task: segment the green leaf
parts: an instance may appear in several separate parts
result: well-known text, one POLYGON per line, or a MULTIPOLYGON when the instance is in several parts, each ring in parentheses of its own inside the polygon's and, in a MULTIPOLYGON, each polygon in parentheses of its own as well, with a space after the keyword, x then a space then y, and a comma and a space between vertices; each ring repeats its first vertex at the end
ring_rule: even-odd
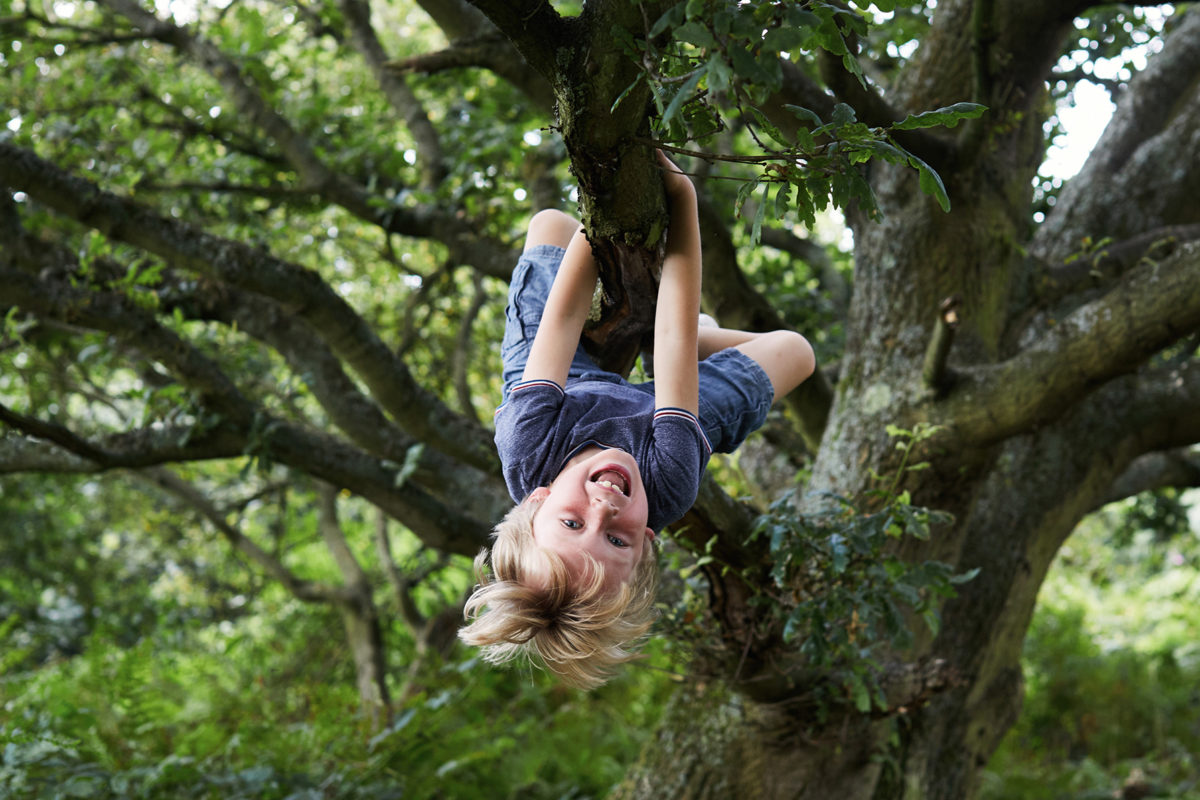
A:
POLYGON ((940 629, 940 616, 936 609, 931 608, 923 612, 922 616, 926 624, 933 636, 937 636, 940 629))
POLYGON ((753 192, 757 189, 760 182, 758 178, 744 183, 739 187, 735 203, 735 211, 740 218, 741 209, 745 202, 753 192))
POLYGON ((801 29, 788 26, 770 29, 763 38, 763 50, 771 53, 788 52, 800 49, 807 37, 807 33, 801 29))
POLYGON ((764 183, 762 187, 762 196, 759 203, 752 226, 751 239, 751 247, 756 246, 759 242, 761 238, 761 230, 764 219, 770 185, 769 183, 764 183))
POLYGON ((859 712, 864 713, 869 712, 871 708, 871 700, 869 691, 861 678, 857 676, 853 676, 847 686, 855 707, 859 712))
POLYGON ((840 127, 849 125, 857 121, 856 113, 852 107, 844 103, 837 103, 834 108, 832 119, 834 125, 840 127))
POLYGON ((418 465, 424 450, 424 443, 420 442, 413 445, 407 449, 404 462, 394 478, 394 488, 401 488, 415 471, 418 465))
POLYGON ((820 117, 816 113, 809 109, 804 107, 785 103, 784 108, 790 112, 800 120, 809 122, 815 127, 820 127, 823 123, 820 117))
POLYGON ((704 48, 714 48, 717 44, 708 27, 697 21, 690 21, 675 29, 674 38, 678 41, 689 43, 704 48))
POLYGON ((670 125, 679 112, 683 104, 694 96, 695 90, 704 72, 701 68, 696 70, 676 93, 664 111, 662 117, 663 125, 670 125))
POLYGON ((748 109, 749 113, 753 116, 757 125, 773 140, 785 148, 789 148, 793 145, 776 126, 770 122, 763 112, 751 105, 748 109))
POLYGON ((789 6, 785 13, 785 23, 787 27, 794 28, 813 28, 817 27, 821 24, 821 20, 819 16, 809 11, 798 6, 789 6))
POLYGON ((714 53, 710 57, 707 63, 706 82, 708 88, 713 92, 724 92, 729 86, 731 78, 731 70, 728 64, 720 54, 714 53))
POLYGON ((793 185, 788 183, 781 183, 778 188, 775 197, 775 218, 780 219, 787 213, 790 203, 790 197, 793 190, 793 185))
POLYGON ((940 177, 926 162, 914 155, 910 155, 910 164, 918 169, 920 177, 919 183, 922 191, 926 194, 933 195, 937 200, 943 211, 949 212, 951 205, 946 189, 940 177))
POLYGON ((832 557, 831 563, 834 574, 840 575, 845 571, 849 560, 845 537, 836 534, 831 536, 829 541, 832 557))
POLYGON ((663 13, 651 28, 648 34, 650 38, 654 38, 658 36, 668 29, 678 26, 684 21, 685 13, 686 0, 684 0, 663 13))
POLYGON ((960 120, 978 118, 987 110, 987 106, 966 102, 961 102, 950 106, 909 116, 901 122, 895 123, 890 127, 894 130, 909 130, 942 126, 954 128, 960 120))
POLYGON ((734 46, 729 48, 727 52, 730 57, 734 71, 741 80, 754 84, 763 85, 769 83, 770 77, 766 74, 753 55, 746 48, 734 46))
POLYGON ((951 584, 959 585, 973 580, 980 572, 980 568, 976 567, 966 572, 953 575, 948 579, 951 584))
POLYGON ((632 83, 622 91, 618 97, 614 101, 610 109, 610 114, 614 112, 627 95, 634 89, 643 78, 646 73, 639 73, 632 83))

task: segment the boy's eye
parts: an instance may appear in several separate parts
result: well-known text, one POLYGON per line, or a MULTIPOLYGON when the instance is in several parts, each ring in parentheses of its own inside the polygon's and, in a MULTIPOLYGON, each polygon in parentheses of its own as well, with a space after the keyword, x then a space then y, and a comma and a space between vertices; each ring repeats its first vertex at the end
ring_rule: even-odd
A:
POLYGON ((623 548, 628 547, 628 544, 623 540, 610 534, 607 537, 610 543, 617 547, 623 548))
POLYGON ((582 527, 582 524, 578 520, 563 518, 565 519, 560 520, 564 527, 574 530, 582 527))

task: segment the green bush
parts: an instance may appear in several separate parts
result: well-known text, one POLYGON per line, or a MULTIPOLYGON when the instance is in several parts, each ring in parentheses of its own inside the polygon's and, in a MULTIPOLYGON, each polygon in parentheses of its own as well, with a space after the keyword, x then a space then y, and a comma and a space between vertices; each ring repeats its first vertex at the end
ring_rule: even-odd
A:
POLYGON ((345 798, 587 798, 603 796, 625 773, 660 711, 666 682, 659 670, 638 667, 599 691, 587 694, 555 687, 539 673, 495 670, 463 652, 460 660, 428 665, 384 732, 372 732, 360 717, 352 670, 334 617, 294 604, 275 610, 271 617, 248 617, 221 631, 210 626, 121 648, 101 633, 91 637, 82 655, 4 680, 0 687, 0 796, 34 800, 69 797, 156 800, 187 798, 286 800, 345 798))
POLYGON ((1130 515, 1117 510, 1090 519, 1064 546, 1043 587, 1024 648, 1025 700, 1021 716, 984 773, 982 800, 1020 800, 1128 796, 1200 798, 1200 561, 1200 534, 1185 527, 1171 531, 1145 526, 1131 533, 1129 526, 1148 501, 1132 501, 1130 515))

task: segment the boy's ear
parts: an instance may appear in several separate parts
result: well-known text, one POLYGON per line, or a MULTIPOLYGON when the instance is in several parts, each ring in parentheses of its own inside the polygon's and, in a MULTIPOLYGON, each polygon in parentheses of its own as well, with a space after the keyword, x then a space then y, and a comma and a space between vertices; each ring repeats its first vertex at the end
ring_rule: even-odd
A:
POLYGON ((646 527, 645 531, 648 541, 654 541, 655 537, 655 532, 650 527, 646 527))
POLYGON ((549 495, 551 490, 547 487, 538 487, 531 492, 526 499, 526 501, 543 502, 549 495))

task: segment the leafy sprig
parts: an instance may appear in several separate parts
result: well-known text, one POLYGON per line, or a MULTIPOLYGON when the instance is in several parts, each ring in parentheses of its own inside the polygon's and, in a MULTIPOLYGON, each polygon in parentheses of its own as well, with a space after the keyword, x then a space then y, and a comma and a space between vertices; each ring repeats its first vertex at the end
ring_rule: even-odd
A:
MULTIPOLYGON (((625 32, 622 36, 644 69, 633 84, 648 80, 659 112, 655 146, 712 161, 732 161, 759 166, 758 174, 744 181, 738 193, 737 209, 757 194, 751 237, 757 243, 768 211, 780 219, 791 210, 810 228, 818 212, 855 205, 873 219, 880 215, 878 204, 859 167, 874 158, 917 170, 921 190, 935 198, 944 212, 950 209, 949 193, 935 168, 897 142, 896 133, 934 127, 955 127, 960 121, 978 118, 987 107, 965 102, 917 114, 890 125, 872 127, 858 120, 854 108, 839 102, 827 120, 811 109, 795 105, 784 106, 796 119, 786 132, 761 109, 765 100, 783 86, 782 61, 821 49, 841 58, 844 68, 866 86, 867 82, 853 51, 853 41, 867 33, 867 21, 852 9, 819 0, 747 5, 717 0, 681 0, 647 28, 641 43, 625 32), (676 146, 686 141, 700 141, 732 125, 752 136, 759 149, 758 155, 732 157, 676 146)), ((622 102, 632 85, 614 103, 622 102)))
POLYGON ((940 561, 906 562, 896 554, 896 543, 906 537, 927 540, 937 528, 953 521, 948 513, 912 505, 908 491, 898 491, 903 475, 928 467, 926 463, 908 463, 916 445, 937 433, 933 426, 920 426, 910 431, 888 426, 904 456, 895 474, 866 499, 883 502, 868 512, 851 499, 832 494, 823 495, 830 501, 822 511, 805 511, 798 490, 784 495, 757 521, 751 538, 766 537, 772 559, 771 573, 775 594, 769 598, 775 617, 783 622, 783 639, 798 643, 799 652, 814 671, 828 675, 835 690, 825 694, 823 711, 835 704, 848 702, 861 713, 886 710, 888 703, 879 680, 879 653, 884 650, 905 650, 914 644, 913 620, 921 619, 934 636, 940 628, 940 602, 956 595, 955 586, 975 578, 977 570, 956 574, 953 567, 940 561))

